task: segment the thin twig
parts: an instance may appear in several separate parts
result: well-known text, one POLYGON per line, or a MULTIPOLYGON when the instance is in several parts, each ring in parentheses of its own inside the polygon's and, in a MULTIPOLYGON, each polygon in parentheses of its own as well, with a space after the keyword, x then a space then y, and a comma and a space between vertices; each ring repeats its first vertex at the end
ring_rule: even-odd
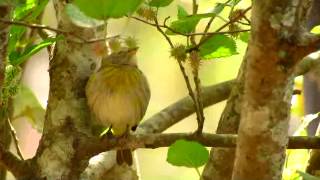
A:
MULTIPOLYGON (((192 14, 195 15, 197 14, 198 8, 197 0, 193 0, 192 6, 193 6, 192 14)), ((193 34, 190 38, 191 44, 194 45, 196 44, 195 36, 193 34)), ((191 32, 194 33, 196 28, 191 32)))
MULTIPOLYGON (((196 67, 194 67, 192 72, 193 72, 194 83, 196 88, 196 97, 198 109, 199 112, 197 113, 198 127, 198 128, 196 132, 197 134, 201 134, 203 130, 204 122, 205 118, 203 110, 204 109, 203 104, 202 94, 201 89, 201 81, 199 77, 199 65, 196 67)), ((198 61, 195 63, 199 63, 200 65, 200 60, 201 60, 198 56, 198 52, 196 51, 190 52, 192 53, 190 54, 194 53, 193 61, 198 61)), ((189 55, 191 56, 193 55, 189 55)))
POLYGON ((26 22, 20 21, 13 21, 6 19, 0 18, 0 22, 7 24, 22 26, 31 28, 40 29, 45 29, 59 33, 64 34, 69 33, 69 32, 59 29, 58 29, 44 25, 36 24, 31 24, 26 22))
MULTIPOLYGON (((200 58, 198 58, 198 52, 196 51, 194 51, 190 53, 190 60, 193 61, 194 65, 192 73, 193 73, 193 78, 196 89, 195 96, 195 103, 198 127, 196 131, 197 134, 200 135, 202 133, 204 121, 205 117, 204 118, 202 99, 200 87, 201 86, 201 82, 199 78, 199 70, 200 58)), ((193 9, 192 14, 195 15, 197 14, 198 9, 198 5, 196 0, 193 0, 192 6, 193 4, 193 9)), ((195 46, 196 46, 195 36, 191 36, 190 39, 192 45, 195 46)), ((191 32, 193 33, 196 31, 194 30, 191 32)))
MULTIPOLYGON (((176 34, 188 37, 191 36, 198 36, 209 35, 226 34, 232 34, 242 32, 246 32, 250 31, 250 29, 238 30, 229 31, 211 32, 206 32, 184 33, 176 31, 168 26, 167 27, 166 23, 170 17, 171 16, 169 16, 165 18, 164 23, 163 25, 159 24, 158 25, 160 28, 164 28, 169 30, 176 34)), ((144 20, 140 18, 132 16, 129 17, 132 18, 136 20, 152 26, 156 27, 158 26, 154 23, 152 23, 146 20, 144 20)))
MULTIPOLYGON (((216 16, 212 16, 208 22, 203 32, 203 36, 201 37, 200 42, 208 35, 208 32, 210 28, 212 23, 214 20, 216 16)), ((224 5, 224 6, 230 2, 230 0, 229 0, 225 2, 224 5)), ((227 20, 224 22, 229 22, 227 20)))
POLYGON ((154 18, 155 24, 157 29, 165 38, 169 44, 171 48, 174 48, 174 46, 171 40, 165 33, 161 28, 159 25, 157 18, 154 18))
MULTIPOLYGON (((216 32, 220 32, 222 30, 226 27, 233 23, 238 21, 240 19, 250 10, 251 10, 251 6, 249 7, 240 13, 239 14, 239 15, 235 17, 228 22, 224 24, 216 30, 216 32)), ((197 49, 211 37, 214 35, 212 34, 206 36, 196 45, 198 46, 195 46, 189 49, 188 52, 190 52, 197 49)))
POLYGON ((69 39, 67 40, 77 43, 93 43, 98 42, 105 41, 112 38, 118 37, 118 35, 110 37, 103 38, 97 39, 91 39, 87 40, 80 36, 75 34, 76 33, 66 31, 61 29, 59 29, 44 25, 40 24, 31 24, 26 22, 20 21, 13 21, 6 19, 0 18, 0 22, 2 23, 14 25, 27 27, 30 28, 42 30, 44 29, 52 31, 57 33, 58 34, 62 34, 68 36, 72 36, 78 39, 80 39, 80 41, 76 41, 69 39))
POLYGON ((24 158, 21 151, 19 144, 18 136, 17 138, 16 132, 9 118, 7 118, 8 123, 10 128, 10 132, 12 137, 14 141, 14 143, 17 153, 21 160, 24 160, 24 158))
MULTIPOLYGON (((190 81, 188 77, 184 67, 181 61, 182 60, 177 60, 181 72, 185 81, 188 91, 189 94, 191 98, 194 103, 194 108, 196 109, 197 117, 200 117, 199 110, 197 105, 197 101, 194 93, 191 86, 190 81)), ((158 31, 163 35, 168 42, 172 49, 174 46, 171 40, 170 39, 161 28, 159 25, 157 18, 154 19, 154 20, 158 31)))

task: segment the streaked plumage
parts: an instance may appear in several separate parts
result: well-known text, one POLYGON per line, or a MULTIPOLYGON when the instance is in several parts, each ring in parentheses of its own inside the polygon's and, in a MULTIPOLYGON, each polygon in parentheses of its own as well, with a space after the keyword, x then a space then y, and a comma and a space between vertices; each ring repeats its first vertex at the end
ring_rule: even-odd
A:
POLYGON ((95 115, 98 121, 103 125, 107 127, 112 126, 113 133, 119 136, 125 134, 132 128, 138 125, 138 124, 142 119, 146 111, 150 97, 150 92, 147 80, 143 73, 139 70, 135 62, 135 54, 136 50, 129 50, 112 54, 103 60, 101 68, 89 78, 86 88, 86 94, 89 106, 91 110, 95 115))

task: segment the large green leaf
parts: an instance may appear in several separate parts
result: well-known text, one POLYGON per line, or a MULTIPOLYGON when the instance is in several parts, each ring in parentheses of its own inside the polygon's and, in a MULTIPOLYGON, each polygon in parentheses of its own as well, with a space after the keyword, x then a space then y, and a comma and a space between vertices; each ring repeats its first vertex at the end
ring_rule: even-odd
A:
POLYGON ((168 148, 167 161, 171 164, 175 166, 183 166, 192 168, 196 168, 202 166, 208 161, 209 157, 209 153, 207 149, 202 145, 197 142, 194 141, 178 140, 168 148))
POLYGON ((42 49, 46 47, 51 45, 58 40, 62 38, 60 37, 56 37, 58 38, 49 38, 35 45, 29 46, 31 47, 26 48, 24 52, 20 54, 15 51, 11 52, 9 56, 9 58, 10 64, 14 65, 18 65, 24 62, 30 57, 41 50, 42 49))
POLYGON ((45 111, 43 107, 40 104, 36 97, 33 93, 31 89, 26 86, 22 85, 20 85, 17 95, 13 98, 13 105, 14 109, 13 116, 14 118, 23 117, 28 117, 28 119, 34 128, 41 132, 42 130, 43 125, 45 116, 45 111))
POLYGON ((105 20, 109 18, 118 18, 123 17, 123 16, 132 14, 133 12, 137 10, 138 6, 144 1, 142 0, 116 0, 118 1, 112 0, 90 0, 88 3, 88 0, 75 0, 73 3, 77 6, 78 6, 81 11, 88 16, 98 19, 105 20))
POLYGON ((151 0, 148 4, 153 7, 164 7, 169 5, 174 1, 172 0, 151 0))
POLYGON ((237 54, 238 54, 236 50, 236 45, 235 40, 225 35, 217 34, 218 35, 214 35, 211 37, 204 43, 199 47, 200 51, 200 56, 204 59, 209 59, 225 57, 231 56, 237 54))

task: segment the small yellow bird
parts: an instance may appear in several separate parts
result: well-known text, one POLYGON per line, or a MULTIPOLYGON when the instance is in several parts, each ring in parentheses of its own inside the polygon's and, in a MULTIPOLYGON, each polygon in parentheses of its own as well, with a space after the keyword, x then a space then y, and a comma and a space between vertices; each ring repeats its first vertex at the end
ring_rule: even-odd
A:
MULTIPOLYGON (((86 94, 89 107, 96 117, 99 123, 106 127, 111 127, 112 131, 115 136, 122 136, 128 134, 130 130, 134 130, 142 119, 146 111, 150 98, 150 89, 146 78, 142 72, 137 68, 136 56, 137 48, 132 48, 112 53, 102 60, 100 69, 90 77, 86 86, 86 94)), ((117 163, 120 164, 126 163, 131 166, 133 162, 131 150, 126 149, 117 151, 117 163)))

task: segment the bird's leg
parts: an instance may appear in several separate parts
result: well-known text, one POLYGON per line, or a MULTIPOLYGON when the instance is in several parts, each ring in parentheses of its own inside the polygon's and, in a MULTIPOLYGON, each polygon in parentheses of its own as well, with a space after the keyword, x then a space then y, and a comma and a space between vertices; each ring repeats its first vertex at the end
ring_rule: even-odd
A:
POLYGON ((126 128, 126 129, 123 135, 124 138, 128 138, 130 134, 130 129, 128 124, 126 128))
POLYGON ((107 130, 106 135, 109 136, 113 136, 112 131, 112 126, 111 124, 107 130))
POLYGON ((108 129, 103 132, 101 136, 101 139, 108 138, 110 138, 115 137, 112 132, 112 125, 108 127, 108 129))

